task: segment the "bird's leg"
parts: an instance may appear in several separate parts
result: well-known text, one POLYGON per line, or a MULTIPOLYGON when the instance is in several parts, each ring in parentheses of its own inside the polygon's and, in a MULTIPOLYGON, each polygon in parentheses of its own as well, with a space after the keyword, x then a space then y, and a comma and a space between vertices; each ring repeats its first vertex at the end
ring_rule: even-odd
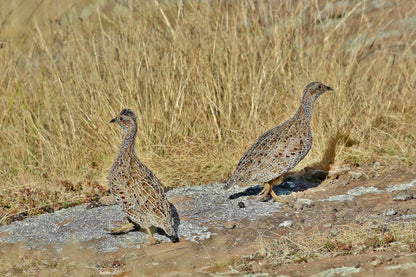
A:
POLYGON ((150 241, 150 245, 160 244, 159 243, 161 242, 157 240, 156 240, 153 235, 150 229, 150 227, 146 227, 145 229, 147 232, 149 236, 150 241))
POLYGON ((278 202, 282 204, 287 204, 287 201, 286 201, 277 195, 273 190, 273 186, 276 185, 280 184, 287 175, 287 173, 280 176, 275 180, 274 179, 271 185, 269 182, 268 182, 263 185, 263 190, 259 193, 260 199, 258 200, 262 201, 266 201, 271 197, 273 198, 274 202, 278 202))
POLYGON ((115 228, 113 229, 106 229, 109 231, 113 234, 124 234, 129 232, 135 229, 135 225, 133 223, 129 222, 129 223, 123 225, 115 228))
POLYGON ((275 180, 273 182, 271 186, 271 197, 273 197, 274 202, 278 202, 282 204, 288 204, 288 201, 280 196, 277 195, 273 190, 273 186, 281 184, 286 176, 290 174, 288 172, 284 174, 283 174, 280 176, 275 180))
POLYGON ((267 189, 266 184, 269 184, 267 183, 260 185, 264 188, 262 190, 258 195, 260 196, 265 193, 265 192, 267 189))
POLYGON ((270 195, 273 197, 273 201, 276 202, 278 202, 282 204, 287 204, 287 201, 281 197, 279 196, 273 191, 272 186, 271 187, 271 191, 270 195))
POLYGON ((267 201, 270 197, 270 193, 271 187, 269 183, 268 182, 263 185, 263 189, 259 194, 260 198, 258 199, 261 201, 267 201))

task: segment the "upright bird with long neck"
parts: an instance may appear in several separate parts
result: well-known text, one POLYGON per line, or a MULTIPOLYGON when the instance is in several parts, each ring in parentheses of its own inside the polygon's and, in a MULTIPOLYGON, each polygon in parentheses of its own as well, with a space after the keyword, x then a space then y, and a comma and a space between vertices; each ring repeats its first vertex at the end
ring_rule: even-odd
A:
POLYGON ((315 102, 321 94, 333 89, 319 82, 312 82, 307 85, 304 90, 300 106, 292 118, 263 134, 248 150, 240 160, 233 174, 228 180, 223 188, 227 189, 234 186, 238 186, 242 187, 246 186, 261 185, 264 187, 260 194, 260 200, 267 200, 272 196, 275 201, 282 202, 278 196, 273 192, 273 186, 268 182, 280 183, 283 179, 286 173, 294 167, 304 158, 311 148, 312 144, 311 119, 311 115, 315 102))
MULTIPOLYGON (((163 229, 167 235, 171 237, 173 241, 177 241, 177 234, 174 228, 173 212, 174 206, 168 202, 163 186, 153 172, 149 169, 140 161, 135 152, 135 141, 137 133, 137 122, 135 114, 130 109, 123 109, 118 116, 112 119, 109 123, 118 123, 123 130, 122 142, 115 160, 110 170, 108 180, 109 178, 110 189, 116 201, 122 208, 132 222, 147 230, 152 245, 158 242, 154 237, 149 227, 153 226, 158 227, 163 229)), ((118 228, 118 230, 123 230, 123 228, 118 228)))

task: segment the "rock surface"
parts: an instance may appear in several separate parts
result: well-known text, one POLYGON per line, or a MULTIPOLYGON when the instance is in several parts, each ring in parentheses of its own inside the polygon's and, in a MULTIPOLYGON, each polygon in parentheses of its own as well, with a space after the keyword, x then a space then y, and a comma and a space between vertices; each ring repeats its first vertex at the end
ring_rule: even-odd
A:
MULTIPOLYGON (((96 240, 95 245, 96 250, 102 252, 116 251, 120 247, 138 248, 148 243, 148 235, 144 232, 133 232, 123 235, 111 235, 108 230, 122 224, 125 215, 118 205, 104 206, 88 209, 86 204, 74 208, 64 209, 51 214, 45 214, 22 221, 16 221, 7 226, 0 227, 0 233, 8 234, 0 237, 0 242, 9 243, 25 242, 29 248, 50 245, 59 248, 67 242, 72 241, 89 241, 96 240)), ((196 241, 207 239, 211 237, 213 231, 209 231, 207 227, 222 228, 233 228, 225 222, 246 220, 253 221, 260 217, 269 215, 280 210, 280 204, 271 202, 259 202, 256 197, 239 197, 238 191, 226 190, 221 189, 225 185, 220 183, 193 187, 173 189, 167 192, 168 197, 176 207, 181 219, 178 232, 180 237, 185 240, 196 241), (229 199, 230 194, 235 196, 234 200, 229 199), (240 207, 243 200, 244 208, 240 207)), ((170 242, 169 238, 161 234, 154 234, 159 241, 170 242)), ((247 194, 257 194, 261 187, 251 189, 247 194)))
MULTIPOLYGON (((358 226, 372 222, 383 222, 387 225, 377 225, 378 229, 395 222, 414 222, 416 215, 415 200, 393 201, 394 194, 414 192, 416 185, 416 172, 409 171, 372 179, 346 179, 347 173, 339 180, 329 178, 322 183, 311 176, 297 176, 275 187, 275 192, 287 200, 285 205, 273 201, 265 202, 258 201, 259 187, 230 191, 224 191, 221 183, 174 189, 167 191, 168 198, 176 207, 180 217, 179 233, 180 243, 173 243, 160 232, 154 236, 163 243, 148 247, 148 235, 141 230, 119 235, 111 235, 107 230, 127 222, 121 208, 116 205, 101 206, 93 208, 83 205, 31 218, 0 227, 0 264, 6 252, 9 256, 20 245, 33 256, 48 256, 51 260, 63 256, 52 264, 63 262, 69 257, 90 270, 84 274, 113 276, 132 273, 133 268, 136 275, 151 276, 156 271, 171 277, 172 270, 182 276, 195 271, 208 276, 212 274, 235 275, 269 272, 272 276, 278 270, 279 274, 289 276, 348 276, 354 274, 380 274, 387 277, 397 265, 396 276, 404 276, 413 269, 412 254, 393 255, 398 252, 370 252, 308 261, 300 267, 298 263, 303 263, 307 258, 300 257, 293 263, 278 266, 272 265, 264 266, 266 256, 271 253, 279 256, 285 252, 273 252, 272 243, 283 244, 281 251, 286 251, 285 237, 301 230, 314 230, 336 237, 345 226, 358 226)), ((377 238, 369 239, 366 246, 373 251, 381 243, 377 238)), ((356 251, 347 245, 335 244, 331 247, 342 247, 348 251, 356 251)), ((413 244, 401 245, 401 249, 413 249, 413 244)), ((22 250, 18 250, 15 258, 18 262, 22 250)), ((111 204, 111 199, 105 199, 104 203, 111 204)), ((395 244, 393 236, 389 241, 395 244)))

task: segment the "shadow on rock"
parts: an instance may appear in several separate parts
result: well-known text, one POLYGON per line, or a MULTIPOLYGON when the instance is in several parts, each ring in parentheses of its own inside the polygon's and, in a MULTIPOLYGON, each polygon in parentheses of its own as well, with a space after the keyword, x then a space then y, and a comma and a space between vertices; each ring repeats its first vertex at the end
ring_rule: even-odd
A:
MULTIPOLYGON (((319 186, 326 178, 329 172, 323 170, 310 168, 306 168, 300 171, 294 172, 285 178, 283 182, 279 184, 273 184, 273 181, 269 182, 274 185, 272 190, 278 195, 288 195, 293 192, 297 192, 307 190, 307 189, 319 186)), ((228 199, 236 199, 240 197, 247 196, 252 196, 257 195, 262 191, 262 187, 257 185, 257 186, 247 188, 246 190, 230 195, 228 199)))

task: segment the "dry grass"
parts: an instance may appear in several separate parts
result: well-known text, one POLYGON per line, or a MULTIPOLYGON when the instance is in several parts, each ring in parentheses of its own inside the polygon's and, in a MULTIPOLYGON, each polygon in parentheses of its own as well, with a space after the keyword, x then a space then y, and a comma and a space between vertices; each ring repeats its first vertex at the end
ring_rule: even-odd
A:
POLYGON ((159 177, 165 185, 170 187, 220 181, 230 175, 240 156, 260 134, 291 116, 297 108, 303 87, 310 81, 320 80, 336 89, 334 93, 323 95, 319 100, 313 115, 314 147, 301 166, 319 161, 328 142, 338 143, 335 160, 339 161, 396 163, 411 165, 415 163, 416 66, 414 32, 410 21, 415 12, 412 1, 395 1, 378 9, 354 0, 346 7, 336 7, 335 2, 315 1, 165 1, 158 7, 155 1, 100 1, 101 5, 87 5, 88 1, 20 1, 21 5, 3 0, 0 27, 0 193, 6 215, 36 206, 3 199, 26 187, 42 192, 57 193, 57 198, 38 205, 51 205, 73 196, 61 183, 80 184, 79 199, 86 199, 95 184, 106 187, 106 176, 120 141, 121 131, 115 126, 110 126, 107 122, 124 107, 132 108, 138 115, 139 128, 137 148, 140 157, 159 177), (329 137, 342 137, 338 142, 329 137))
POLYGON ((416 241, 416 221, 391 222, 382 224, 369 222, 362 225, 354 224, 348 224, 321 231, 315 229, 295 231, 283 236, 279 236, 278 240, 265 247, 263 256, 271 260, 278 265, 296 262, 294 263, 310 262, 314 260, 342 255, 352 254, 355 255, 362 253, 375 251, 380 252, 392 250, 398 253, 408 253, 416 251, 415 245, 416 241))

